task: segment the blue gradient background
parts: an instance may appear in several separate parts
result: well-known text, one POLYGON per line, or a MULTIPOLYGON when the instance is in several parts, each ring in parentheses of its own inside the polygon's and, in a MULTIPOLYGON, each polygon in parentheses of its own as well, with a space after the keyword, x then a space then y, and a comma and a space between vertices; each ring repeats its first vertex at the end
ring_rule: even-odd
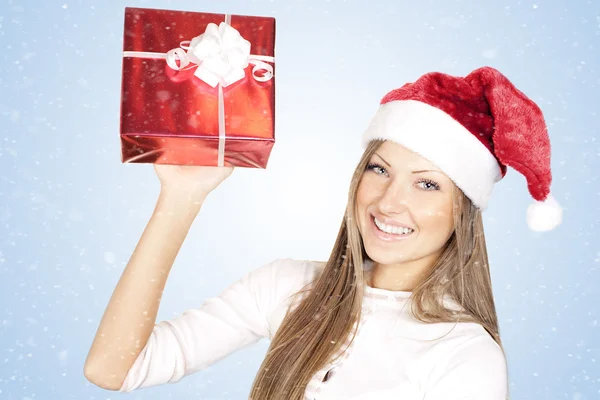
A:
POLYGON ((565 208, 565 221, 557 231, 543 234, 530 233, 525 224, 525 210, 530 201, 524 178, 513 170, 496 188, 485 220, 501 333, 508 353, 512 399, 600 399, 600 290, 599 123, 600 63, 600 4, 596 1, 411 1, 265 0, 240 1, 2 1, 0 14, 0 398, 10 400, 68 399, 244 399, 269 343, 264 341, 180 382, 123 395, 98 389, 83 378, 83 362, 108 299, 153 209, 160 188, 150 165, 121 165, 118 134, 123 12, 125 6, 276 16, 277 20, 277 141, 268 170, 237 170, 210 198, 191 231, 169 279, 158 319, 169 319, 219 293, 244 274, 275 258, 327 259, 341 220, 350 176, 360 153, 359 138, 385 92, 434 69, 462 76, 485 63, 499 69, 543 108, 553 143, 553 192, 565 208))

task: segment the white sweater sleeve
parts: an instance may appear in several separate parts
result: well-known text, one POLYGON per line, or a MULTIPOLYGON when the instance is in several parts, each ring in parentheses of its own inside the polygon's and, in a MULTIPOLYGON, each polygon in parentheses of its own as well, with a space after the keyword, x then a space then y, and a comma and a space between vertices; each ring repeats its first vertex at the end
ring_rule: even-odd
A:
POLYGON ((139 388, 153 386, 165 383, 174 383, 186 376, 219 361, 237 350, 257 342, 262 338, 272 338, 280 324, 291 302, 291 296, 301 289, 315 277, 316 263, 294 261, 287 259, 273 262, 254 270, 230 286, 217 296, 206 300, 199 308, 187 310, 179 317, 156 324, 147 343, 130 369, 119 392, 129 392, 139 388))
POLYGON ((446 361, 440 360, 438 367, 431 375, 424 400, 506 400, 508 396, 507 367, 505 357, 501 349, 489 335, 485 334, 471 338, 455 349, 446 361))

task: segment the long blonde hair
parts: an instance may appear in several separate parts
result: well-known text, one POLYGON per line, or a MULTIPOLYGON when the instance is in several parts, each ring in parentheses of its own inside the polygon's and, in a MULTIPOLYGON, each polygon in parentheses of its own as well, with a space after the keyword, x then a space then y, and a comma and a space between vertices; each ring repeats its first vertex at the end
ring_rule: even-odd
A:
MULTIPOLYGON (((363 262, 367 257, 356 222, 356 195, 359 184, 370 159, 382 142, 373 140, 364 152, 352 177, 346 211, 330 257, 317 279, 297 294, 305 296, 295 307, 291 307, 273 338, 265 358, 259 369, 251 390, 250 399, 255 400, 275 399, 302 400, 307 385, 314 374, 327 364, 345 343, 350 334, 353 341, 356 333, 355 323, 360 319, 365 282, 363 262)), ((480 323, 496 342, 502 347, 493 297, 481 213, 460 190, 455 190, 454 201, 454 232, 448 241, 441 255, 427 277, 412 291, 412 312, 417 319, 427 323, 467 321, 480 323), (447 294, 466 311, 460 314, 443 306, 442 299, 447 294)))

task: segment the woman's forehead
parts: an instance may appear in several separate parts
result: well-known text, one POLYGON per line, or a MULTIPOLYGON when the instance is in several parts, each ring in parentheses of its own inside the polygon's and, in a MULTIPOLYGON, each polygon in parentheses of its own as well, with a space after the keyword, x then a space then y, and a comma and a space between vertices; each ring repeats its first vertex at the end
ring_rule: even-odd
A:
POLYGON ((389 141, 385 141, 375 152, 374 156, 380 158, 389 165, 396 169, 427 170, 441 171, 441 170, 427 159, 420 155, 399 144, 389 141))

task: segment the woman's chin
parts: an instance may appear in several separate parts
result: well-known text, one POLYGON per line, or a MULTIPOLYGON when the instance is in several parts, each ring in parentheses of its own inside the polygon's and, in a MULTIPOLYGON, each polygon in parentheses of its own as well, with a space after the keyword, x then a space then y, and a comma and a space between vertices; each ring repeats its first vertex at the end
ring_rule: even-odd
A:
POLYGON ((405 257, 399 256, 398 251, 392 251, 385 249, 379 249, 365 246, 366 253, 371 260, 376 263, 382 265, 402 264, 410 260, 410 257, 405 257))

